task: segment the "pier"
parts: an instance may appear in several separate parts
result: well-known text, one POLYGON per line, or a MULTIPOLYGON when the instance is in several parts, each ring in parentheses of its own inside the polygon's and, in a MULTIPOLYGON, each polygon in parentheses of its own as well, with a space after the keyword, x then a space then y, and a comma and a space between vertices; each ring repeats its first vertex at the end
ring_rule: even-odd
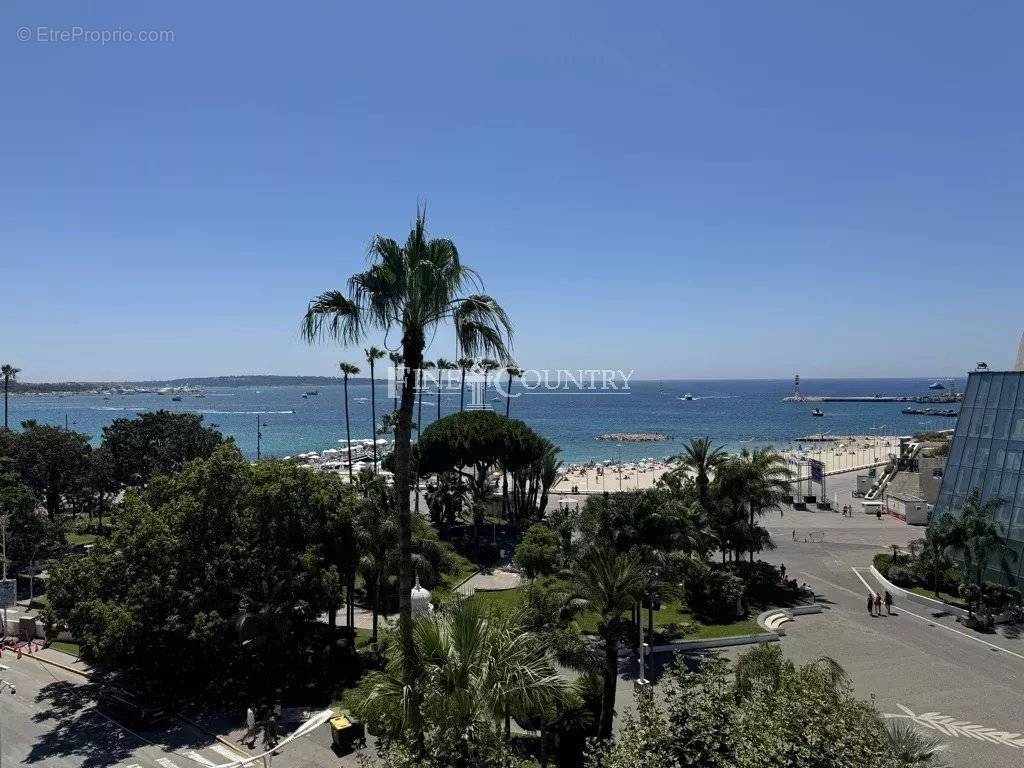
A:
POLYGON ((868 396, 825 396, 803 395, 800 390, 800 378, 797 374, 794 378, 794 391, 792 395, 783 398, 783 402, 807 402, 811 403, 834 402, 869 403, 890 403, 897 402, 927 404, 944 404, 959 403, 963 396, 954 390, 948 393, 933 395, 901 396, 876 395, 868 396))

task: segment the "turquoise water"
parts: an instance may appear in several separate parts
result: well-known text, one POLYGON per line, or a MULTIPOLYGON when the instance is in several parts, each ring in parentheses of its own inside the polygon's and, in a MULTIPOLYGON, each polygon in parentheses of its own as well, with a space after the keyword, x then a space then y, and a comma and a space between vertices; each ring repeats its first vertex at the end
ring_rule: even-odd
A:
MULTIPOLYGON (((795 437, 825 431, 840 434, 888 435, 954 427, 957 419, 902 415, 903 403, 786 403, 781 400, 792 393, 792 380, 632 381, 627 395, 528 393, 519 388, 511 404, 511 415, 525 421, 560 447, 564 462, 611 459, 624 461, 674 455, 688 438, 707 435, 731 449, 768 444, 786 448, 795 437), (598 435, 617 432, 669 434, 672 440, 654 443, 621 443, 597 441, 598 435), (826 412, 824 418, 810 416, 816 404, 826 412), (686 402, 679 398, 691 392, 696 399, 686 402)), ((246 455, 255 457, 257 420, 262 420, 262 455, 281 456, 334 447, 344 435, 342 386, 320 386, 318 395, 302 399, 307 386, 210 388, 203 399, 183 394, 181 402, 173 402, 170 396, 147 394, 103 397, 99 395, 11 396, 11 425, 26 419, 69 427, 92 436, 97 445, 103 428, 113 420, 156 409, 195 412, 235 440, 246 455)), ((927 379, 806 379, 801 383, 804 395, 929 395, 927 379)), ((353 438, 370 438, 370 384, 350 384, 350 414, 353 438)), ((459 410, 459 392, 445 392, 441 396, 442 416, 459 410)), ((436 417, 436 394, 428 394, 423 403, 423 424, 427 424, 436 417)), ((385 382, 377 384, 378 414, 392 409, 385 382)), ((505 401, 492 402, 493 390, 483 401, 504 414, 505 401)))

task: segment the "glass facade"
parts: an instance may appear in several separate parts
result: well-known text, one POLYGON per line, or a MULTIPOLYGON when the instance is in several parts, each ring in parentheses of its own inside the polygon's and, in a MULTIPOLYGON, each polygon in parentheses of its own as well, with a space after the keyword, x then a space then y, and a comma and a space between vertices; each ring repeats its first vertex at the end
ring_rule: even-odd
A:
POLYGON ((999 498, 1004 502, 994 515, 1015 555, 994 555, 987 568, 986 579, 997 582, 1021 584, 1024 576, 1024 429, 1024 372, 973 372, 969 377, 937 502, 932 517, 933 524, 945 513, 958 515, 969 492, 978 488, 984 500, 999 498))

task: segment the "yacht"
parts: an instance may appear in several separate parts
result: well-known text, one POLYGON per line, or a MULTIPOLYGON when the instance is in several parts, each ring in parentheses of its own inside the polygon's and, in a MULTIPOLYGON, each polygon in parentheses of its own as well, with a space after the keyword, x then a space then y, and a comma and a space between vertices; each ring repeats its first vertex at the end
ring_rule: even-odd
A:
POLYGON ((933 390, 944 390, 945 386, 939 382, 935 382, 929 385, 928 389, 933 390))
POLYGON ((687 401, 692 401, 696 398, 690 393, 686 393, 683 397, 679 398, 682 400, 687 401))
POLYGON ((812 416, 817 417, 822 417, 825 415, 823 411, 819 408, 815 408, 811 413, 812 416))
POLYGON ((315 396, 319 394, 318 390, 312 390, 305 392, 305 396, 315 396))

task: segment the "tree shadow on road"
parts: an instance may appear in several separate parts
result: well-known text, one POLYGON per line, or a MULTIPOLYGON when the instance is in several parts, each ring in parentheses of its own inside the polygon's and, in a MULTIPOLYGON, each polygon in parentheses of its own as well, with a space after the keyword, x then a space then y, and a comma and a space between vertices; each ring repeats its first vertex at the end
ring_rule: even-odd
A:
POLYGON ((59 680, 43 687, 35 698, 40 710, 32 717, 35 723, 53 723, 53 729, 41 736, 32 746, 26 763, 47 765, 57 758, 75 758, 83 768, 103 768, 114 765, 130 757, 141 744, 139 740, 108 721, 95 710, 94 703, 98 688, 96 684, 80 684, 59 680))

